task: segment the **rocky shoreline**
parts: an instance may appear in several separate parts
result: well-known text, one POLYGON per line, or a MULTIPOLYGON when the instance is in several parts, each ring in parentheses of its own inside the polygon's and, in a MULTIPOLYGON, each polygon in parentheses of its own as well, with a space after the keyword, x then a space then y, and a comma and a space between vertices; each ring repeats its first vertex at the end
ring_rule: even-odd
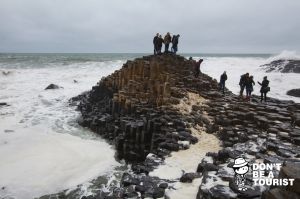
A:
POLYGON ((121 69, 102 79, 92 90, 72 99, 72 104, 77 104, 82 117, 79 123, 100 135, 116 147, 116 158, 125 160, 132 165, 132 172, 123 174, 120 187, 112 187, 110 191, 89 196, 85 198, 160 198, 165 196, 165 191, 172 188, 170 180, 149 176, 149 173, 163 163, 165 158, 173 151, 188 150, 191 144, 197 143, 199 138, 193 133, 193 129, 200 129, 219 138, 223 147, 220 151, 207 153, 205 158, 200 163, 194 173, 184 173, 179 180, 185 183, 191 182, 196 178, 201 178, 202 182, 196 198, 281 198, 290 196, 298 199, 300 187, 300 146, 300 105, 291 101, 283 101, 275 99, 271 99, 265 104, 260 103, 257 97, 253 97, 252 102, 246 102, 227 90, 224 97, 218 90, 218 83, 210 77, 201 73, 199 78, 194 78, 191 63, 183 57, 175 55, 161 55, 157 56, 147 56, 126 62, 121 69), (286 176, 295 178, 296 182, 293 187, 258 187, 250 186, 251 178, 247 179, 249 185, 247 192, 239 192, 233 182, 234 173, 232 167, 234 159, 239 156, 244 156, 249 162, 284 163, 282 170, 277 172, 278 177, 286 176), (191 96, 204 100, 191 103, 191 96), (185 105, 181 103, 185 100, 185 105))
POLYGON ((266 70, 266 72, 278 71, 284 73, 300 73, 300 60, 294 60, 284 59, 281 59, 273 61, 271 63, 260 66, 266 70))

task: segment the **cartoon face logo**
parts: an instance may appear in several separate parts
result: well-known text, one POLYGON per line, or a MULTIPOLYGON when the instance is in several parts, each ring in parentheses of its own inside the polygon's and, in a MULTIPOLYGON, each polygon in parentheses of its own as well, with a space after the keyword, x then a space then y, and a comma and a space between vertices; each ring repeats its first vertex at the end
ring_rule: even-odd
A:
POLYGON ((247 161, 243 158, 239 157, 240 158, 235 159, 233 167, 235 174, 236 172, 235 178, 235 182, 238 188, 238 190, 242 191, 246 191, 248 189, 245 186, 245 182, 246 180, 244 175, 249 171, 249 166, 247 161))
POLYGON ((249 168, 247 165, 239 168, 235 168, 234 170, 236 174, 242 175, 246 174, 249 170, 249 168))

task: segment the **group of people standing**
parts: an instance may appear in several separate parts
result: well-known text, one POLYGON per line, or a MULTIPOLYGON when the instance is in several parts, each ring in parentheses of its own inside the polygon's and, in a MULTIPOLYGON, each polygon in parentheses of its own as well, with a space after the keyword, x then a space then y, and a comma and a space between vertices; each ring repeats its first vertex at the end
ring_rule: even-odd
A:
MULTIPOLYGON (((239 84, 240 88, 240 97, 243 97, 244 90, 246 90, 246 100, 250 101, 251 95, 254 89, 253 88, 254 84, 255 85, 254 77, 248 73, 241 75, 239 84)), ((267 94, 270 90, 269 83, 269 79, 268 81, 267 76, 265 76, 262 82, 257 82, 261 87, 260 91, 261 95, 261 102, 264 100, 266 103, 267 94)), ((224 95, 225 91, 225 82, 227 79, 227 75, 225 70, 224 73, 221 75, 220 80, 219 86, 223 93, 224 95)))
POLYGON ((163 44, 165 45, 165 49, 164 53, 168 53, 170 52, 169 49, 170 43, 172 43, 171 52, 175 54, 178 50, 178 44, 180 35, 179 34, 171 36, 172 35, 168 32, 163 39, 159 33, 155 34, 157 35, 153 38, 154 51, 154 55, 161 54, 162 54, 162 48, 163 44))
MULTIPOLYGON (((165 35, 164 39, 158 32, 156 35, 153 39, 154 51, 154 55, 161 54, 162 54, 162 47, 164 43, 165 47, 164 53, 170 53, 170 52, 175 54, 178 50, 178 45, 180 34, 171 36, 169 32, 165 35), (171 42, 172 44, 171 51, 169 51, 169 48, 171 42)), ((253 91, 253 87, 255 84, 254 77, 248 73, 241 75, 240 82, 239 81, 240 89, 240 97, 243 97, 244 90, 246 90, 246 100, 250 101, 251 96, 253 91)), ((261 95, 261 102, 264 100, 266 103, 267 94, 270 90, 269 83, 269 79, 268 81, 267 76, 266 75, 263 79, 262 83, 258 82, 257 82, 261 87, 260 91, 261 95)), ((200 59, 197 61, 190 57, 189 60, 194 68, 193 67, 194 77, 196 78, 198 77, 201 71, 200 70, 200 66, 204 59, 200 59)), ((225 82, 226 82, 228 78, 225 70, 222 75, 220 77, 219 87, 221 91, 225 94, 225 82)))

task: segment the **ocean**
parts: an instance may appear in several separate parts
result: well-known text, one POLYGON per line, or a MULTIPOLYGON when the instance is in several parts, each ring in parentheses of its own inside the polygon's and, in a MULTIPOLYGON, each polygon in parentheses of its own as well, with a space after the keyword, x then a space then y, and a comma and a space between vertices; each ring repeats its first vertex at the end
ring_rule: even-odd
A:
MULTIPOLYGON (((77 185, 81 185, 83 195, 88 193, 94 179, 101 177, 106 179, 107 185, 114 177, 113 172, 119 172, 121 166, 127 167, 123 162, 116 161, 114 157, 114 149, 100 137, 87 129, 81 127, 76 123, 80 115, 75 106, 70 106, 68 100, 73 97, 92 88, 101 78, 120 68, 128 60, 143 56, 144 54, 19 54, 4 53, 0 55, 0 102, 7 102, 9 106, 0 107, 0 198, 18 198, 27 199, 77 188, 77 185), (43 90, 52 82, 64 88, 55 90, 43 90)), ((254 76, 255 82, 262 81, 263 76, 267 75, 270 82, 271 91, 269 96, 285 100, 293 100, 300 103, 300 98, 290 97, 285 94, 289 89, 300 88, 300 75, 292 73, 285 74, 277 72, 266 73, 259 66, 278 59, 300 59, 296 53, 284 52, 278 55, 259 54, 182 54, 187 58, 191 56, 195 59, 203 58, 204 61, 201 66, 201 71, 218 80, 221 74, 226 70, 228 77, 226 85, 233 93, 238 93, 240 75, 248 72, 254 76)), ((256 83, 253 93, 259 95, 260 87, 256 83)))

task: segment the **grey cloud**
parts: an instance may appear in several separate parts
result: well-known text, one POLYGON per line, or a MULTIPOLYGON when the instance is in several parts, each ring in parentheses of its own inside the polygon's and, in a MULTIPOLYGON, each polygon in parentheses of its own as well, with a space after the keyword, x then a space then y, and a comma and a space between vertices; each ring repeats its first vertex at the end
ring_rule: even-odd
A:
POLYGON ((277 52, 285 49, 292 50, 300 50, 300 37, 299 12, 300 4, 299 0, 201 0, 163 0, 127 0, 113 0, 107 1, 98 0, 0 0, 0 52, 137 52, 152 52, 152 38, 157 31, 163 34, 169 31, 176 34, 181 34, 179 49, 182 52, 234 52, 238 53, 257 52, 277 52))

